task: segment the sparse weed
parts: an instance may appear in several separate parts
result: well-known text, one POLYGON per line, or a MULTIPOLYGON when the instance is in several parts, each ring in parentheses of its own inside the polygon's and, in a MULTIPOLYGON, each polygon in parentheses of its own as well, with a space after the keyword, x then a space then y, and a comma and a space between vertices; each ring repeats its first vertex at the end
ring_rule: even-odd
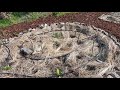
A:
POLYGON ((4 66, 0 68, 3 70, 8 70, 12 69, 12 67, 8 65, 9 66, 4 66))
POLYGON ((63 34, 61 32, 59 33, 53 33, 52 37, 54 38, 61 39, 63 38, 63 34))
POLYGON ((61 69, 57 68, 55 72, 55 75, 60 78, 61 77, 63 73, 61 69))
POLYGON ((52 15, 55 16, 62 16, 69 13, 73 13, 71 12, 52 12, 52 15))

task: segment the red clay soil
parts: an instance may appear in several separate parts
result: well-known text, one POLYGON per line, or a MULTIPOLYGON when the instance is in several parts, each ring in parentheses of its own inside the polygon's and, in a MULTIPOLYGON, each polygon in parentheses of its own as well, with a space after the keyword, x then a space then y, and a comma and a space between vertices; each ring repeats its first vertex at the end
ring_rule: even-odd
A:
POLYGON ((97 18, 103 14, 109 13, 107 12, 82 12, 80 13, 67 14, 63 16, 58 17, 52 16, 51 16, 44 18, 40 18, 34 21, 30 22, 25 22, 10 26, 11 27, 7 27, 0 30, 1 31, 0 34, 1 35, 0 38, 7 38, 15 36, 15 34, 22 31, 27 30, 30 28, 34 28, 41 24, 47 23, 48 24, 59 22, 77 22, 84 23, 88 25, 94 25, 95 27, 103 29, 108 32, 114 35, 119 39, 120 39, 120 24, 116 24, 111 22, 107 22, 99 19, 97 18))

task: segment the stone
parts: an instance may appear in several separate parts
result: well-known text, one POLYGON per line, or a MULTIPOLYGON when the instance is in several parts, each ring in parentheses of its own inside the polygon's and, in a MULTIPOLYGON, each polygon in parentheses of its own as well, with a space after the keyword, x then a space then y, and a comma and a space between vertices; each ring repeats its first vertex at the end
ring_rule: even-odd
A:
POLYGON ((114 78, 110 75, 108 75, 107 78, 114 78))
POLYGON ((9 40, 8 39, 4 39, 2 40, 3 44, 8 44, 9 42, 9 40))
POLYGON ((76 36, 76 32, 71 32, 71 30, 69 34, 70 34, 70 38, 75 38, 76 36))
POLYGON ((24 47, 20 49, 20 54, 23 56, 30 55, 34 52, 28 48, 24 47))
POLYGON ((38 28, 43 29, 44 27, 44 25, 42 24, 38 26, 40 27, 38 28))
POLYGON ((24 34, 25 33, 21 32, 19 34, 20 36, 24 34))
POLYGON ((35 30, 37 29, 30 28, 28 31, 30 32, 35 30))

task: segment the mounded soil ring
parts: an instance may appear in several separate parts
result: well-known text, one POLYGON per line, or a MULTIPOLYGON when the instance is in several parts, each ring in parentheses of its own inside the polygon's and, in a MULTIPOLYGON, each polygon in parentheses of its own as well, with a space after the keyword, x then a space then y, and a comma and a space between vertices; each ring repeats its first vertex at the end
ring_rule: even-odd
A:
POLYGON ((2 75, 2 73, 16 73, 11 75, 14 75, 19 74, 15 77, 19 77, 20 74, 21 76, 20 77, 50 77, 58 77, 57 75, 56 74, 56 70, 61 70, 62 72, 59 77, 61 77, 66 78, 70 78, 75 77, 73 78, 82 77, 93 77, 91 78, 98 77, 103 77, 103 75, 108 73, 113 67, 118 66, 119 68, 119 63, 118 63, 120 55, 120 53, 115 54, 117 53, 115 52, 120 52, 119 45, 115 38, 109 37, 108 33, 103 30, 96 28, 92 26, 87 26, 83 24, 76 22, 71 23, 67 22, 68 23, 54 23, 50 25, 45 24, 38 27, 34 29, 29 30, 29 32, 24 33, 20 33, 18 37, 10 38, 8 43, 4 45, 1 45, 0 54, 1 59, 0 60, 0 66, 8 65, 12 67, 12 69, 7 71, 3 70, 0 71, 2 75), (10 52, 7 51, 6 46, 8 47, 10 52))

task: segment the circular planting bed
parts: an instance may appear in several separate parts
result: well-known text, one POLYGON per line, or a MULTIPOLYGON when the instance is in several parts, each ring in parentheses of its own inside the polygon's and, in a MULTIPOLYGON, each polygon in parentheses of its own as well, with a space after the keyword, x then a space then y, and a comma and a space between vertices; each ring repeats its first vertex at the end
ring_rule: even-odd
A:
POLYGON ((111 73, 119 72, 120 45, 116 38, 112 36, 103 30, 100 29, 93 26, 87 26, 87 25, 76 22, 70 23, 71 22, 67 22, 65 23, 54 23, 50 25, 45 24, 39 25, 40 26, 34 29, 29 29, 28 32, 23 33, 23 32, 19 33, 18 37, 17 37, 6 39, 1 40, 0 57, 0 68, 1 66, 0 73, 0 77, 15 77, 19 78, 28 77, 36 77, 59 78, 80 78, 84 77, 85 78, 89 77, 93 78, 98 77, 104 78, 110 76, 111 73))

